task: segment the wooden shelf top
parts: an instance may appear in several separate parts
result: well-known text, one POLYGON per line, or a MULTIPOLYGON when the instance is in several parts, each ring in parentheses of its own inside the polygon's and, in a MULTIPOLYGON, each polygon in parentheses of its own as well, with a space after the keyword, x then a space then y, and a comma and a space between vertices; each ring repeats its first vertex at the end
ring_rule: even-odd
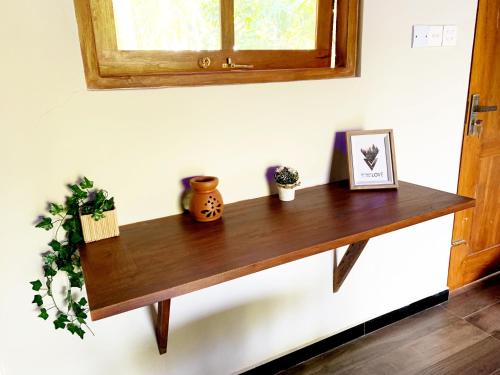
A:
POLYGON ((379 235, 474 206, 474 200, 456 195, 400 181, 399 190, 350 191, 344 183, 335 183, 298 190, 294 202, 280 202, 276 195, 249 200, 226 205, 223 220, 207 223, 197 223, 187 213, 128 225, 120 227, 120 236, 85 245, 81 250, 81 258, 92 319, 96 320, 148 305, 272 267, 379 235))

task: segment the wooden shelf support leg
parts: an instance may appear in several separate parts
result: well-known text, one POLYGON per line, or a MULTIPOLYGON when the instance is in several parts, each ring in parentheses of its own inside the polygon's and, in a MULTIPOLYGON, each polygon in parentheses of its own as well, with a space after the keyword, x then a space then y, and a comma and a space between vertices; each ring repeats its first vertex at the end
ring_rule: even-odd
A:
POLYGON ((170 306, 170 299, 158 302, 158 310, 156 326, 156 332, 158 348, 161 355, 167 353, 168 333, 169 324, 170 306))
POLYGON ((355 242, 349 246, 340 263, 341 264, 337 264, 336 249, 334 255, 334 264, 333 287, 333 293, 338 292, 340 288, 343 283, 364 249, 369 240, 362 240, 364 241, 355 242))

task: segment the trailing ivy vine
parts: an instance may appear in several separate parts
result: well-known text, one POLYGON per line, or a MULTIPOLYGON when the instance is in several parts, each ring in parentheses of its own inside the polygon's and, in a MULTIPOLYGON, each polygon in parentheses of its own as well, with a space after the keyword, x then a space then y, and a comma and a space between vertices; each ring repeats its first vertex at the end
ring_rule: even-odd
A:
POLYGON ((50 203, 48 210, 49 215, 42 217, 35 227, 48 231, 54 230, 54 238, 48 244, 50 249, 42 255, 43 263, 44 281, 38 280, 30 282, 32 288, 36 293, 32 302, 39 307, 39 318, 46 320, 50 317, 49 313, 50 309, 55 313, 53 322, 55 329, 65 329, 73 335, 76 334, 83 339, 87 329, 92 332, 87 324, 88 303, 85 297, 81 296, 83 292, 84 280, 78 248, 83 241, 83 236, 79 216, 90 214, 96 221, 104 217, 104 212, 114 209, 114 198, 107 198, 107 194, 104 190, 93 189, 94 183, 84 176, 79 183, 69 185, 72 194, 67 197, 64 204, 50 203), (61 271, 67 278, 67 287, 64 299, 64 306, 56 302, 53 285, 54 279, 61 271))

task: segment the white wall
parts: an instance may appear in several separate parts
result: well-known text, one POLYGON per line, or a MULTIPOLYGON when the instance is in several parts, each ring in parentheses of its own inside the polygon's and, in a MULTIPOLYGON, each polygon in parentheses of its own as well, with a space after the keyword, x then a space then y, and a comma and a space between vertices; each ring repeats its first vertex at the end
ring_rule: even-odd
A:
POLYGON ((452 192, 456 190, 462 130, 475 17, 476 0, 366 0, 364 8, 362 66, 362 78, 287 83, 189 88, 95 92, 86 91, 72 2, 61 0, 3 2, 0 29, 1 60, 0 143, 1 248, 0 253, 0 365, 3 375, 46 374, 221 374, 238 372, 445 289, 447 273, 452 220, 450 216, 373 239, 338 295, 331 294, 332 252, 328 252, 174 299, 172 303, 169 354, 158 356, 149 309, 140 309, 91 324, 97 335, 83 340, 53 330, 51 324, 37 319, 28 282, 40 276, 40 254, 49 235, 32 227, 33 220, 42 213, 48 200, 60 200, 66 192, 64 184, 86 174, 115 195, 121 224, 178 213, 179 179, 196 174, 212 174, 220 176, 222 193, 227 203, 268 194, 264 174, 267 167, 282 163, 293 165, 301 172, 304 187, 324 183, 328 180, 335 131, 350 129, 394 128, 396 140, 399 178, 452 192), (410 50, 411 24, 458 24, 459 40, 458 47, 410 50))

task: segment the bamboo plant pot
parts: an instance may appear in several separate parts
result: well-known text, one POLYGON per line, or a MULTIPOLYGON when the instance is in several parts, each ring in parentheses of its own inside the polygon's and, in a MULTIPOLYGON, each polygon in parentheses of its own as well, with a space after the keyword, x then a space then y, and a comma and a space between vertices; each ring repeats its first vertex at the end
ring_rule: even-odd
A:
POLYGON ((92 215, 80 215, 80 220, 81 222, 83 235, 85 243, 89 243, 108 238, 119 236, 119 229, 116 214, 116 209, 104 212, 104 217, 97 221, 92 218, 92 215))

